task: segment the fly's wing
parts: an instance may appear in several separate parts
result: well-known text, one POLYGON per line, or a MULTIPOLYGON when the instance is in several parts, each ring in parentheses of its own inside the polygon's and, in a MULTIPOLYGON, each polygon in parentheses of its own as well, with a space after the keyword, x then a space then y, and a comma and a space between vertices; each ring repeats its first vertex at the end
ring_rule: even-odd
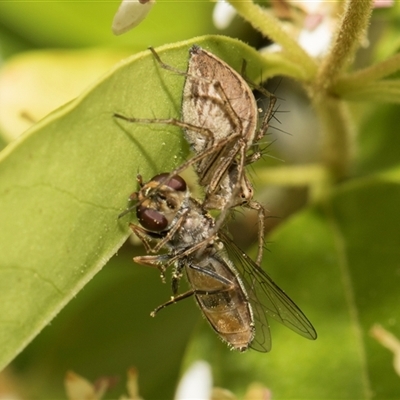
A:
POLYGON ((252 259, 233 243, 231 239, 224 234, 220 234, 226 247, 228 256, 231 261, 239 273, 239 277, 243 282, 253 309, 256 331, 256 335, 250 347, 258 351, 265 352, 270 350, 271 346, 271 342, 268 322, 267 317, 272 317, 295 332, 308 339, 316 339, 317 333, 309 320, 296 305, 272 280, 265 271, 256 265, 252 259))

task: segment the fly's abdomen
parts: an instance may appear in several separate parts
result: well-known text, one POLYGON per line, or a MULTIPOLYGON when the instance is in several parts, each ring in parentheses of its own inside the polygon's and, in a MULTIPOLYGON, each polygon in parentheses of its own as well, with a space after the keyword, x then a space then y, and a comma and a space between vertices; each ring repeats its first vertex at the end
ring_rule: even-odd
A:
POLYGON ((246 300, 237 298, 235 289, 226 292, 222 292, 213 294, 196 294, 196 299, 203 313, 213 328, 219 335, 220 337, 236 350, 244 351, 248 348, 254 336, 254 329, 252 321, 252 317, 249 306, 246 300))
POLYGON ((233 348, 240 351, 244 351, 248 348, 254 337, 254 327, 252 311, 245 292, 234 273, 229 268, 223 259, 219 259, 215 257, 204 258, 208 260, 197 265, 186 265, 186 271, 189 282, 193 290, 198 304, 204 315, 210 324, 220 337, 233 348))

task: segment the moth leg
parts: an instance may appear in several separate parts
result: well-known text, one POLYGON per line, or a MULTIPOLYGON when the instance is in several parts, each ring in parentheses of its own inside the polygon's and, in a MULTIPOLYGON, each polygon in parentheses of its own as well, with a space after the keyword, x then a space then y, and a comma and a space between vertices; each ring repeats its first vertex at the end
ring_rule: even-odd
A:
MULTIPOLYGON (((208 147, 191 158, 180 166, 174 169, 170 174, 170 176, 165 178, 167 182, 172 176, 180 173, 190 166, 199 162, 203 159, 211 155, 228 144, 235 141, 242 134, 239 132, 235 133, 214 143, 213 134, 209 129, 193 125, 173 118, 167 119, 143 119, 128 117, 118 113, 114 113, 114 117, 124 120, 131 123, 138 123, 161 124, 177 126, 181 128, 190 130, 198 133, 207 138, 210 143, 208 147)), ((227 165, 219 175, 219 180, 212 186, 216 186, 231 162, 238 152, 237 148, 225 163, 227 165)), ((164 182, 159 182, 161 186, 164 182)))
POLYGON ((250 184, 247 179, 243 179, 244 175, 244 169, 246 148, 243 146, 239 148, 240 153, 239 157, 240 163, 233 164, 233 168, 237 169, 236 175, 237 179, 232 188, 232 192, 229 200, 218 216, 214 228, 214 232, 217 233, 224 222, 226 218, 227 213, 233 208, 237 205, 237 198, 244 196, 242 203, 244 205, 251 201, 251 197, 247 198, 248 196, 252 196, 253 192, 250 184), (244 187, 241 186, 244 181, 244 187), (239 197, 237 195, 240 193, 239 197), (248 193, 248 195, 245 194, 248 193))
POLYGON ((273 118, 275 110, 276 98, 274 95, 270 94, 270 99, 268 107, 265 113, 264 114, 260 127, 256 133, 255 142, 256 143, 262 139, 266 134, 267 131, 269 127, 270 120, 273 118))
POLYGON ((186 76, 188 75, 186 71, 179 70, 179 69, 172 66, 163 62, 158 54, 153 47, 150 46, 148 49, 149 49, 158 63, 163 69, 171 71, 179 75, 186 76))

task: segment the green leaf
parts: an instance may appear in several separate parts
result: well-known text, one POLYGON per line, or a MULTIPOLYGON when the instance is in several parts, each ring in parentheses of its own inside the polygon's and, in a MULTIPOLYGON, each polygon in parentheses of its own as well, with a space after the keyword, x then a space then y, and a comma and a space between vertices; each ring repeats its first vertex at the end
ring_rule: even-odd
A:
POLYGON ((327 203, 311 207, 299 213, 280 226, 269 239, 269 251, 264 258, 264 268, 301 308, 313 323, 318 333, 317 341, 308 341, 271 320, 273 347, 270 354, 262 354, 251 351, 241 354, 226 351, 224 343, 219 343, 207 325, 199 331, 187 354, 185 366, 198 358, 209 360, 214 369, 215 385, 227 388, 240 396, 251 382, 258 381, 270 389, 275 399, 370 399, 372 393, 379 399, 395 399, 398 394, 398 378, 392 365, 393 355, 374 340, 369 333, 374 324, 381 324, 400 339, 400 330, 397 305, 400 301, 399 284, 400 280, 399 267, 400 252, 399 239, 400 216, 398 209, 400 198, 400 170, 398 168, 375 177, 351 182, 336 189, 327 203))
POLYGON ((133 365, 139 372, 139 388, 141 396, 146 399, 172 398, 178 376, 182 355, 194 325, 201 316, 192 300, 183 302, 160 313, 154 318, 150 318, 150 311, 170 298, 171 290, 169 283, 162 285, 158 271, 135 264, 131 257, 145 253, 142 247, 124 246, 100 272, 36 338, 11 364, 12 370, 19 372, 18 388, 25 394, 25 398, 58 399, 66 398, 63 382, 67 371, 71 370, 84 376, 92 382, 103 376, 116 376, 120 379, 117 385, 105 398, 115 399, 126 393, 125 380, 127 369, 133 365), (168 360, 168 362, 158 362, 154 360, 168 360))
POLYGON ((0 65, 10 56, 18 52, 26 50, 30 47, 28 42, 26 42, 16 35, 7 30, 5 27, 0 25, 0 36, 1 46, 0 51, 1 61, 0 65))
MULTIPOLYGON (((146 51, 122 62, 88 91, 41 121, 21 138, 7 147, 0 155, 0 242, 2 246, 0 257, 0 303, 1 307, 0 342, 0 366, 7 364, 79 291, 102 267, 123 243, 129 234, 128 217, 119 220, 117 216, 127 205, 127 196, 136 189, 135 177, 138 171, 147 179, 158 173, 170 170, 181 163, 188 151, 182 148, 183 136, 178 128, 164 126, 131 124, 112 118, 115 112, 134 117, 179 117, 183 77, 161 69, 150 53, 146 51)), ((159 54, 164 61, 185 71, 190 45, 196 43, 210 50, 240 70, 244 58, 249 62, 248 76, 254 80, 263 74, 262 59, 255 50, 236 40, 220 37, 206 37, 158 49, 159 54)))
POLYGON ((131 54, 126 51, 102 49, 93 49, 89 50, 52 50, 32 51, 19 54, 6 62, 0 71, 0 121, 1 133, 7 141, 13 140, 28 128, 54 110, 77 97, 85 89, 91 84, 96 81, 118 61, 131 54))
POLYGON ((359 131, 357 161, 355 164, 356 174, 365 175, 376 173, 399 165, 399 159, 400 138, 395 127, 400 125, 400 117, 398 105, 380 105, 369 107, 366 110, 364 119, 360 122, 359 131))

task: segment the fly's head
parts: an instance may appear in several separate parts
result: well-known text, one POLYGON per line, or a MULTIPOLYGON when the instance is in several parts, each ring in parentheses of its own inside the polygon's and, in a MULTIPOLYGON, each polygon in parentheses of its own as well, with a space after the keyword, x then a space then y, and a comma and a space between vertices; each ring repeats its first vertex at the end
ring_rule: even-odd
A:
POLYGON ((183 206, 188 195, 187 185, 183 178, 178 175, 170 177, 170 173, 163 173, 153 177, 148 183, 142 184, 140 190, 134 194, 138 204, 136 208, 136 215, 141 225, 147 230, 153 232, 162 232, 170 229, 173 221, 183 206))

